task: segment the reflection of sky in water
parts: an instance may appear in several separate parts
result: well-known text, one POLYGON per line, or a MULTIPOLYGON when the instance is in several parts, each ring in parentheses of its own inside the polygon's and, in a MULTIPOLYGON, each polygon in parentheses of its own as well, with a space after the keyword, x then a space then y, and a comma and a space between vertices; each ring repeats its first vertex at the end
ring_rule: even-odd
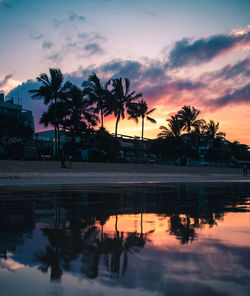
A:
MULTIPOLYGON (((11 228, 1 234, 0 282, 1 288, 1 295, 7 296, 18 295, 196 295, 249 295, 250 291, 249 279, 250 273, 250 217, 248 206, 249 199, 240 200, 233 206, 228 200, 223 208, 213 202, 214 212, 210 215, 204 214, 204 203, 202 212, 193 210, 197 207, 197 200, 192 198, 192 205, 187 212, 178 210, 178 204, 168 214, 158 213, 131 213, 133 208, 120 207, 124 213, 120 213, 109 215, 103 224, 97 219, 91 219, 95 217, 93 206, 87 206, 86 210, 91 212, 88 218, 79 211, 74 210, 69 214, 73 204, 60 206, 60 218, 58 223, 58 208, 53 207, 47 200, 36 206, 33 213, 29 208, 28 215, 32 216, 35 222, 33 226, 24 223, 20 215, 20 211, 15 209, 15 216, 11 212, 12 221, 18 221, 23 225, 23 229, 11 228), (42 272, 44 265, 44 256, 49 245, 54 253, 48 253, 52 262, 56 253, 60 259, 61 278, 50 282, 51 267, 42 272), (98 269, 95 276, 95 260, 98 261, 98 269), (67 257, 70 264, 66 265, 67 257), (79 241, 81 245, 77 251, 79 241)), ((121 203, 132 197, 122 196, 121 203)), ((145 200, 144 209, 148 206, 145 200)), ((85 205, 87 199, 85 194, 85 205)))

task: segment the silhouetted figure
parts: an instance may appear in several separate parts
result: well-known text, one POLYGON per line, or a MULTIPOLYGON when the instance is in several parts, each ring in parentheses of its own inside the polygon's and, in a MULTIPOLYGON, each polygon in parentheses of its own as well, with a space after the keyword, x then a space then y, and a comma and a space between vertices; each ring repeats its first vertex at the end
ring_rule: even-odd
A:
POLYGON ((247 172, 248 166, 247 168, 247 163, 243 163, 242 167, 243 169, 243 176, 247 176, 247 172))
POLYGON ((63 149, 61 151, 61 167, 64 168, 65 168, 65 153, 63 149))

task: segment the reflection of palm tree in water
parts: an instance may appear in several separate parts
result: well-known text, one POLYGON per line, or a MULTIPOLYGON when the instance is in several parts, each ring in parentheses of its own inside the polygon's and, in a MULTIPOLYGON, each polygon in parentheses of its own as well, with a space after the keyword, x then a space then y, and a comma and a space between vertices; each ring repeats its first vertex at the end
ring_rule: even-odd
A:
POLYGON ((43 265, 38 267, 41 271, 47 273, 49 268, 51 269, 50 280, 52 281, 56 280, 60 280, 63 273, 63 271, 60 263, 60 259, 58 247, 63 244, 63 240, 62 236, 64 236, 64 234, 60 228, 61 220, 61 205, 60 207, 61 200, 56 198, 55 194, 53 197, 55 216, 55 220, 54 229, 44 229, 44 231, 48 236, 51 245, 46 247, 46 249, 45 254, 35 254, 35 257, 39 259, 39 260, 43 265))
POLYGON ((99 262, 101 254, 104 254, 104 258, 106 265, 108 271, 119 276, 121 270, 122 275, 126 272, 128 264, 128 253, 134 252, 139 252, 145 245, 146 237, 143 233, 143 217, 141 213, 141 233, 129 233, 125 239, 124 233, 118 230, 118 215, 116 215, 115 230, 113 238, 108 237, 103 231, 103 227, 102 227, 101 237, 100 232, 95 225, 95 220, 93 219, 88 220, 80 219, 82 225, 72 221, 70 232, 65 228, 59 227, 60 223, 58 217, 55 217, 56 227, 52 229, 44 229, 43 231, 48 238, 51 246, 47 246, 44 254, 34 254, 42 264, 39 269, 44 272, 48 272, 49 268, 51 269, 51 280, 59 280, 63 273, 63 269, 70 269, 70 262, 75 259, 78 255, 82 254, 82 265, 81 272, 85 273, 88 278, 95 278, 98 276, 99 262))
POLYGON ((103 249, 104 255, 105 253, 104 259, 107 270, 119 277, 120 271, 125 274, 128 264, 128 253, 132 253, 133 251, 138 252, 145 246, 146 239, 146 235, 143 234, 142 217, 143 217, 141 213, 141 233, 134 232, 132 233, 128 233, 126 238, 124 237, 124 233, 118 231, 118 215, 116 215, 115 228, 115 233, 113 238, 109 238, 108 236, 104 235, 104 240, 103 249), (121 268, 121 259, 123 255, 123 262, 121 268))
POLYGON ((182 221, 181 216, 180 218, 179 214, 175 214, 170 217, 170 233, 171 235, 175 235, 181 242, 183 244, 187 243, 190 241, 192 242, 194 239, 196 235, 195 232, 194 227, 195 226, 190 224, 190 218, 187 214, 185 220, 186 221, 182 221))
POLYGON ((45 254, 43 255, 36 254, 36 256, 43 265, 38 267, 38 269, 45 273, 47 273, 49 268, 51 268, 50 281, 60 280, 63 273, 62 269, 60 266, 60 260, 59 260, 57 251, 55 251, 52 247, 48 246, 47 245, 45 254))
MULTIPOLYGON (((115 217, 114 233, 112 238, 103 231, 103 222, 100 229, 96 225, 96 220, 92 216, 86 219, 74 212, 70 220, 69 226, 62 227, 60 220, 60 210, 57 209, 55 219, 55 228, 51 229, 44 229, 43 231, 48 238, 50 245, 46 247, 44 254, 35 254, 42 264, 39 268, 42 272, 48 272, 49 268, 51 271, 50 280, 60 280, 64 270, 70 270, 72 260, 75 260, 80 254, 82 263, 81 272, 85 274, 88 278, 95 278, 98 276, 100 260, 101 256, 104 255, 104 262, 108 272, 118 277, 121 274, 125 274, 128 266, 128 261, 129 253, 138 252, 144 247, 147 239, 147 233, 143 234, 143 212, 140 216, 140 231, 126 234, 118 229, 119 216, 117 213, 115 217)), ((211 217, 209 215, 202 218, 198 217, 191 224, 190 217, 187 213, 184 218, 177 214, 173 214, 170 218, 170 234, 175 236, 184 244, 194 240, 195 236, 195 228, 200 227, 205 223, 212 222, 211 217)))

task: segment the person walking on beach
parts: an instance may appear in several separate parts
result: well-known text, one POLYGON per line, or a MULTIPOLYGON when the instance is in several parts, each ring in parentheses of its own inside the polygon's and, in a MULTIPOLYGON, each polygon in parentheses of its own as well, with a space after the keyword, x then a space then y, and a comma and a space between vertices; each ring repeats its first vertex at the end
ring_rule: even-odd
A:
POLYGON ((247 172, 248 166, 247 168, 247 163, 243 163, 242 167, 243 169, 243 176, 247 176, 247 172))
POLYGON ((65 153, 63 148, 61 151, 61 167, 64 168, 65 168, 65 153))

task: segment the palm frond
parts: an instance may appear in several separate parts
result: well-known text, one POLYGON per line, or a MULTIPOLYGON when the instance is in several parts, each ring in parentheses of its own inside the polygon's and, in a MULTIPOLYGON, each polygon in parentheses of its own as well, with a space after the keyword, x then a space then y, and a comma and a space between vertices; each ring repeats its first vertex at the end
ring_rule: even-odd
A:
POLYGON ((152 109, 146 113, 147 115, 150 114, 156 110, 156 108, 154 108, 152 109))
POLYGON ((147 120, 151 121, 150 122, 155 124, 156 122, 156 120, 148 116, 147 117, 146 116, 147 120))

